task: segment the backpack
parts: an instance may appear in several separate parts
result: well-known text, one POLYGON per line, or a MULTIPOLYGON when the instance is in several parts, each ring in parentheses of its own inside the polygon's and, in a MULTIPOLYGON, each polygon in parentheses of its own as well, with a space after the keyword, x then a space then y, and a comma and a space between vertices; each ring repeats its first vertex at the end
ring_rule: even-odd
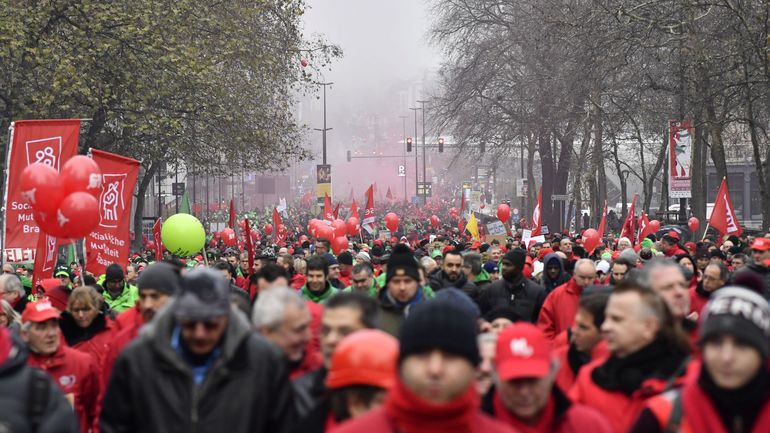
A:
POLYGON ((27 413, 31 432, 36 432, 41 424, 42 417, 48 404, 51 382, 49 376, 44 371, 34 368, 30 368, 30 375, 27 388, 27 413))

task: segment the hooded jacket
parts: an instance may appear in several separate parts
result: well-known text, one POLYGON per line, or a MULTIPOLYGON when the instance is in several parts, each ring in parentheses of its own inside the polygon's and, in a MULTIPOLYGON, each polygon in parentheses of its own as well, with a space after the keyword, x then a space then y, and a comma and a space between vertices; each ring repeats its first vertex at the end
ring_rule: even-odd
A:
POLYGON ((101 433, 128 432, 197 432, 260 433, 289 431, 292 403, 291 389, 288 381, 287 366, 280 350, 252 332, 244 315, 236 311, 231 312, 228 325, 219 348, 220 354, 212 364, 200 385, 196 385, 192 369, 172 347, 172 337, 176 323, 174 315, 176 300, 158 313, 152 322, 141 329, 139 337, 125 348, 115 364, 103 403, 101 433))
POLYGON ((542 285, 547 295, 557 287, 567 282, 570 278, 565 269, 562 259, 555 253, 549 253, 543 258, 542 285), (547 270, 548 266, 553 260, 559 265, 559 274, 556 279, 551 279, 548 275, 547 270))
POLYGON ((460 289, 469 296, 472 300, 477 301, 479 294, 479 289, 475 284, 469 281, 463 272, 460 272, 459 276, 455 281, 451 281, 441 268, 435 272, 429 275, 429 284, 433 291, 436 292, 444 288, 454 287, 460 289))
POLYGON ((536 283, 521 276, 512 282, 510 282, 502 278, 489 284, 481 293, 478 300, 479 306, 483 315, 496 308, 510 307, 519 317, 531 323, 536 323, 542 306, 546 296, 544 289, 536 283))
MULTIPOLYGON (((4 329, 0 329, 0 419, 0 423, 6 431, 17 432, 26 432, 31 431, 28 406, 30 385, 33 374, 32 368, 27 365, 28 352, 25 346, 19 341, 13 340, 9 332, 4 329)), ((75 433, 79 432, 77 420, 70 404, 65 398, 60 388, 54 384, 50 378, 46 377, 48 384, 46 399, 48 403, 40 416, 40 422, 37 429, 38 433, 75 433)))
POLYGON ((108 349, 108 345, 113 339, 117 332, 117 328, 114 322, 103 314, 99 313, 88 328, 81 328, 75 323, 74 319, 70 313, 65 311, 61 316, 60 325, 63 335, 69 346, 82 352, 91 354, 98 365, 102 365, 108 349))

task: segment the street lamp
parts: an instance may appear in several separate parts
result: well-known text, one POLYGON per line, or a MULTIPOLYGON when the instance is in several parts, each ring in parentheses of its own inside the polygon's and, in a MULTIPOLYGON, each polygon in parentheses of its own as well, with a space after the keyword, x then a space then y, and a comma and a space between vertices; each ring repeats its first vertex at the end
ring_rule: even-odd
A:
POLYGON ((430 101, 424 100, 415 101, 421 104, 422 116, 422 134, 423 156, 423 204, 427 203, 427 196, 425 193, 427 183, 426 178, 426 153, 425 130, 425 103, 430 101))
POLYGON ((398 116, 402 119, 403 127, 403 134, 404 142, 403 153, 404 175, 404 202, 407 203, 407 191, 406 168, 406 145, 407 147, 406 138, 406 120, 409 116, 404 115, 402 116, 398 116))
POLYGON ((315 83, 322 86, 323 86, 323 129, 314 128, 314 130, 322 132, 322 146, 323 164, 326 165, 327 163, 327 156, 326 147, 327 149, 326 140, 326 132, 334 128, 327 128, 326 117, 326 87, 335 84, 331 82, 327 82, 325 83, 315 83))
MULTIPOLYGON (((418 168, 418 164, 417 155, 418 153, 415 145, 415 187, 416 195, 419 199, 419 191, 418 187, 419 181, 418 168)), ((418 107, 409 107, 410 110, 414 111, 415 127, 415 139, 417 136, 417 111, 423 109, 418 107)), ((424 146, 424 136, 423 138, 423 148, 424 146)))

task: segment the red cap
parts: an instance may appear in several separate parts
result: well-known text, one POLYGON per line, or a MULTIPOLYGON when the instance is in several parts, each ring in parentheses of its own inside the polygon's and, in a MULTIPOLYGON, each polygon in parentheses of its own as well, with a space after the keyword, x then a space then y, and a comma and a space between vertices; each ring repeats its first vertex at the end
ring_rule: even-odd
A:
POLYGON ((44 322, 51 319, 60 319, 60 312, 47 300, 42 300, 36 302, 28 303, 25 308, 22 314, 22 323, 31 322, 36 322, 34 323, 44 322))
POLYGON ((479 249, 481 245, 480 242, 476 241, 474 241, 470 248, 471 250, 475 250, 479 249))
POLYGON ((446 245, 442 250, 442 255, 443 255, 450 251, 454 250, 454 247, 450 245, 446 245))
POLYGON ((679 233, 673 230, 671 230, 662 237, 666 238, 667 237, 672 239, 676 241, 674 242, 678 242, 680 241, 680 237, 679 233))
POLYGON ((519 322, 504 330, 499 335, 497 341, 495 363, 498 376, 505 381, 522 378, 540 378, 548 375, 551 368, 550 345, 542 331, 532 324, 519 322))
POLYGON ((766 251, 770 250, 770 239, 768 238, 760 237, 755 239, 751 245, 751 249, 754 250, 762 251, 766 251))

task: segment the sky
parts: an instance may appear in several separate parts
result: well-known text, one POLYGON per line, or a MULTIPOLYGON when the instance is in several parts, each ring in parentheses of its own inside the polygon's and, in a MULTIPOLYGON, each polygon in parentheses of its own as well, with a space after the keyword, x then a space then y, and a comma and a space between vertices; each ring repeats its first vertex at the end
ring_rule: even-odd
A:
POLYGON ((391 83, 403 80, 421 79, 427 69, 436 68, 440 61, 440 50, 427 42, 427 35, 430 24, 426 0, 307 0, 308 7, 304 19, 306 36, 315 33, 324 34, 329 42, 338 44, 343 49, 344 57, 335 61, 331 71, 324 74, 326 80, 335 83, 334 89, 335 97, 343 99, 345 106, 366 104, 373 89, 387 89, 391 83))

